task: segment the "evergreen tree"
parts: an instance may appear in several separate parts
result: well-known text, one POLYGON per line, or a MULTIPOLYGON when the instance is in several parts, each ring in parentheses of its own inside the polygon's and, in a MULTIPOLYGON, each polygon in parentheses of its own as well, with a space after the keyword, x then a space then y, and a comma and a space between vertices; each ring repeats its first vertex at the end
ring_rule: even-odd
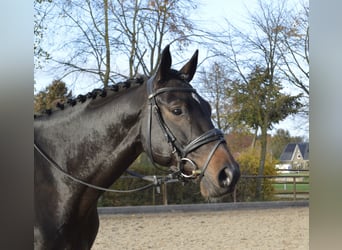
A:
MULTIPOLYGON (((283 120, 288 116, 292 114, 296 114, 302 106, 299 100, 301 95, 293 96, 281 93, 282 87, 279 81, 274 76, 270 76, 269 70, 256 65, 254 70, 249 74, 247 83, 235 83, 234 87, 231 93, 233 101, 238 109, 232 114, 232 119, 248 126, 256 131, 261 130, 260 139, 261 148, 258 175, 263 175, 267 148, 267 131, 272 128, 274 124, 278 123, 283 120)), ((256 190, 256 198, 260 197, 262 185, 262 179, 260 178, 257 183, 256 190)))
POLYGON ((58 80, 54 80, 50 85, 46 87, 44 91, 40 91, 39 93, 34 96, 34 112, 39 113, 44 111, 48 109, 54 109, 58 101, 60 104, 65 102, 68 96, 71 96, 71 90, 68 94, 68 90, 66 86, 65 82, 58 80))

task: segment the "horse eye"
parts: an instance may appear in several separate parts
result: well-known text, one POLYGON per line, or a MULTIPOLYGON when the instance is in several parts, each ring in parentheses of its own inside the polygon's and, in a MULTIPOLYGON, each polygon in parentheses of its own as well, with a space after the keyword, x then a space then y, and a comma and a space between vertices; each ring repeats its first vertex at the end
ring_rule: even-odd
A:
POLYGON ((182 110, 179 108, 175 109, 173 109, 172 112, 173 114, 178 116, 182 114, 182 110))

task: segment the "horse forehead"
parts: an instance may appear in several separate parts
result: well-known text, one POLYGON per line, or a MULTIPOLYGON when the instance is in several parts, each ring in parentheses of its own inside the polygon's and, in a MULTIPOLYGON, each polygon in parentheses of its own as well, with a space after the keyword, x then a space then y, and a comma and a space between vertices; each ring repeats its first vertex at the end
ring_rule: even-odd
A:
POLYGON ((176 93, 176 97, 173 97, 177 99, 177 97, 187 103, 192 106, 194 105, 197 108, 201 108, 199 109, 203 110, 207 111, 207 108, 210 106, 209 103, 196 92, 186 93, 187 92, 182 93, 178 93, 180 92, 176 93))

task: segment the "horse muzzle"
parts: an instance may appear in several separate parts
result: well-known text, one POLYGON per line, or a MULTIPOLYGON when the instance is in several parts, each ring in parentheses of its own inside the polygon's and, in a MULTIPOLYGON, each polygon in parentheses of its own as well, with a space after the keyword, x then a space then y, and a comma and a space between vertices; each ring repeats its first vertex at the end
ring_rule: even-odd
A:
POLYGON ((217 153, 215 154, 211 163, 201 179, 200 185, 201 187, 201 192, 204 197, 218 197, 234 191, 236 185, 240 177, 240 171, 238 163, 235 162, 232 157, 227 157, 231 155, 225 150, 225 147, 221 147, 217 153))

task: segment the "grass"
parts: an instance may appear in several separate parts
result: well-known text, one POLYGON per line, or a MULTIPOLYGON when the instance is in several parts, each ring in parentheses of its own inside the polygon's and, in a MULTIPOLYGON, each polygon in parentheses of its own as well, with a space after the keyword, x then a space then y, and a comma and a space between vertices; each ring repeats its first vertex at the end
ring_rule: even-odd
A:
MULTIPOLYGON (((287 184, 275 183, 277 184, 273 184, 275 191, 287 191, 292 192, 294 188, 294 184, 287 184)), ((296 191, 309 192, 310 190, 310 185, 308 184, 296 184, 296 191)))
MULTIPOLYGON (((294 189, 293 178, 291 178, 291 176, 295 177, 299 177, 300 178, 296 178, 296 182, 302 182, 296 184, 296 191, 299 192, 308 192, 310 191, 309 178, 309 173, 301 172, 300 174, 293 172, 295 173, 289 173, 279 174, 279 176, 289 177, 285 179, 288 182, 293 182, 291 183, 285 183, 287 184, 281 183, 274 183, 273 186, 274 187, 276 192, 280 192, 284 191, 293 192, 294 189), (307 183, 302 183, 305 182, 307 183)), ((284 179, 278 179, 279 182, 284 181, 284 179)))

